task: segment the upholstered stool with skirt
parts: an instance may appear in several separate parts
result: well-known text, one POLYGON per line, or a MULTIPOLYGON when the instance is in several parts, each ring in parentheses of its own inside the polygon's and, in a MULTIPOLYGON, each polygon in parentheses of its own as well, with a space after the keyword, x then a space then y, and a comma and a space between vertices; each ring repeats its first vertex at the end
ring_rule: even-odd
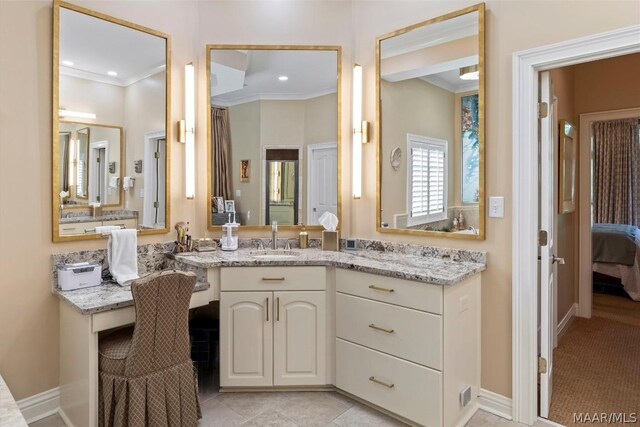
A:
POLYGON ((187 427, 196 426, 201 415, 198 395, 196 373, 190 357, 188 322, 190 300, 196 281, 196 274, 171 271, 162 271, 134 281, 131 286, 136 314, 135 326, 118 330, 100 340, 99 347, 99 427, 187 427))

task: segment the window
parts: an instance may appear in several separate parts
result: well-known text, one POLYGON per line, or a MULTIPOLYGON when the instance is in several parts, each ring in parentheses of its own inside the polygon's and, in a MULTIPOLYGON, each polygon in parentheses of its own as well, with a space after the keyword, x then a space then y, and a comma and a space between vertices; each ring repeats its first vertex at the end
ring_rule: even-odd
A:
POLYGON ((425 224, 447 218, 447 153, 448 141, 409 134, 407 138, 408 166, 407 223, 410 226, 425 224))

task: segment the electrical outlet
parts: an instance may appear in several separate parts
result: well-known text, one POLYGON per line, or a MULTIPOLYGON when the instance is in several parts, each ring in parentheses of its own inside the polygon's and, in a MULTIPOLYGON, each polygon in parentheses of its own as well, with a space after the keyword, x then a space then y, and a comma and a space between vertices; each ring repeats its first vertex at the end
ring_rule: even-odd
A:
POLYGON ((237 197, 241 197, 241 190, 237 189, 236 188, 235 195, 237 197))
POLYGON ((469 386, 460 392, 460 403, 462 407, 464 407, 469 404, 469 403, 471 399, 471 387, 469 386))
POLYGON ((489 217, 498 218, 504 218, 504 197, 500 196, 501 197, 489 197, 489 217))

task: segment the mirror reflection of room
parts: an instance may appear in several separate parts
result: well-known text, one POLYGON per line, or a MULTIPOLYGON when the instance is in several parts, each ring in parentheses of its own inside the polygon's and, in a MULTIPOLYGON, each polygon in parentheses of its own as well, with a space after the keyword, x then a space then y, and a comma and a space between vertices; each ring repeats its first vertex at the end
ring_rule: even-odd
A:
POLYGON ((462 234, 478 234, 481 224, 479 211, 481 166, 479 129, 480 125, 479 74, 479 43, 478 12, 474 12, 429 24, 380 41, 380 104, 382 121, 381 126, 381 227, 447 232, 462 234))
POLYGON ((60 7, 60 15, 58 91, 59 115, 57 148, 59 169, 56 194, 59 198, 59 236, 67 236, 96 233, 96 227, 109 226, 124 228, 156 229, 165 227, 166 132, 166 39, 162 37, 63 7, 60 7))
POLYGON ((296 50, 215 48, 210 51, 211 125, 211 225, 221 225, 233 219, 241 225, 264 226, 276 222, 280 225, 318 224, 318 219, 326 210, 337 215, 338 187, 337 183, 338 165, 337 125, 338 113, 338 82, 337 78, 338 54, 337 50, 296 50))

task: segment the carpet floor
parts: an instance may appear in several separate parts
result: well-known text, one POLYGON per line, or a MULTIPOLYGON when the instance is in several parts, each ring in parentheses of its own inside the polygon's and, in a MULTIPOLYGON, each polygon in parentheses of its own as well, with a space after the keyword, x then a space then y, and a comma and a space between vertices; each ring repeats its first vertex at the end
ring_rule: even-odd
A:
MULTIPOLYGON (((635 426, 640 424, 640 327, 610 319, 601 317, 592 317, 591 319, 575 318, 554 352, 554 368, 550 420, 567 426, 584 425, 574 421, 574 414, 581 413, 621 413, 626 414, 628 421, 634 413, 637 419, 635 426)), ((621 422, 607 425, 629 425, 621 422)))

